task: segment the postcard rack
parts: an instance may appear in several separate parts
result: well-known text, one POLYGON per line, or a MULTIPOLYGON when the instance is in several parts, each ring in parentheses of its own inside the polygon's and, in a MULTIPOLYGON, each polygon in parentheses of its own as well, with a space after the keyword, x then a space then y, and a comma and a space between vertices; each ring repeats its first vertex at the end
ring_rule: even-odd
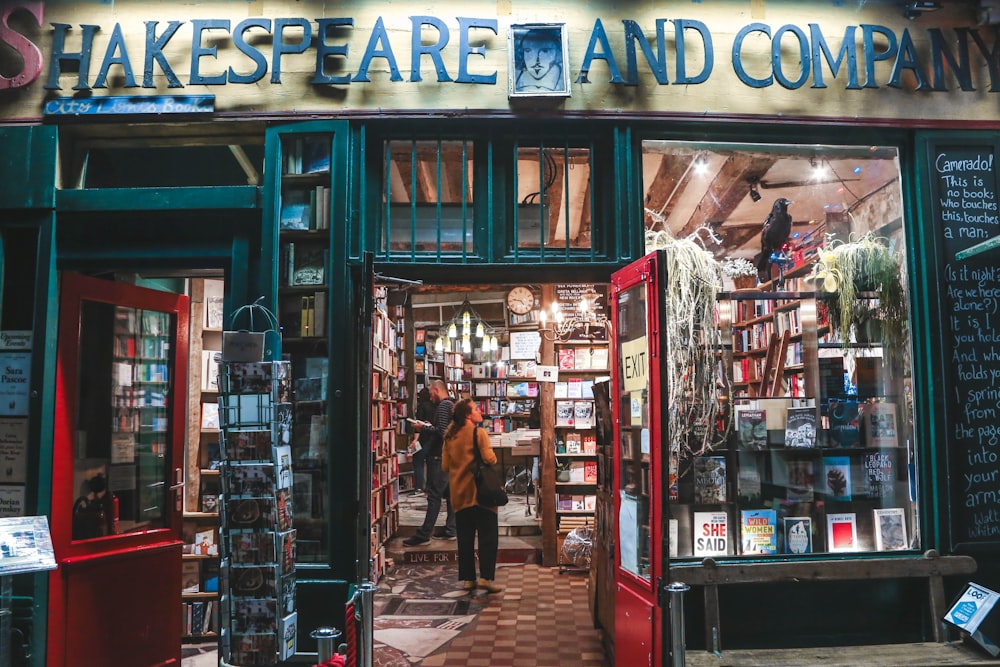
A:
POLYGON ((290 442, 293 410, 289 401, 290 362, 246 362, 224 361, 219 365, 219 406, 222 461, 221 470, 223 499, 220 505, 220 588, 221 594, 220 663, 237 666, 275 665, 292 657, 296 651, 297 617, 295 605, 295 531, 292 524, 292 478, 290 442))

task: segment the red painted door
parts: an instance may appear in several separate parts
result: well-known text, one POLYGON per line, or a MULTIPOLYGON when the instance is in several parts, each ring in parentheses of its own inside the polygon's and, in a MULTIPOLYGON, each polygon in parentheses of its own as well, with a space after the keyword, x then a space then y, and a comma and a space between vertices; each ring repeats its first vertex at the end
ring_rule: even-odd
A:
POLYGON ((108 666, 139 667, 180 664, 181 622, 181 545, 182 469, 187 381, 188 297, 65 272, 61 278, 53 465, 52 536, 58 567, 50 575, 47 663, 50 667, 108 666))
POLYGON ((615 664, 622 666, 663 665, 662 609, 657 603, 657 589, 661 575, 661 523, 664 480, 661 467, 665 462, 661 444, 666 441, 661 423, 661 378, 658 343, 662 311, 658 297, 658 255, 651 254, 614 273, 612 277, 612 304, 615 360, 612 372, 612 401, 617 451, 615 455, 614 480, 616 525, 615 548, 615 664))

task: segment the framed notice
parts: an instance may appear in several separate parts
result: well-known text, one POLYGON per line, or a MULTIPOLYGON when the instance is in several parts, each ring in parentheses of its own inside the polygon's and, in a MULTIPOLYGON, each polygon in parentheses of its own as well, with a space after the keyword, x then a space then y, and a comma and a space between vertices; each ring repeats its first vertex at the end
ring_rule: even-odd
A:
POLYGON ((529 359, 535 359, 540 346, 541 337, 538 331, 512 331, 510 334, 510 360, 529 359))
POLYGON ((27 418, 0 418, 0 483, 9 484, 22 484, 26 482, 26 469, 28 422, 27 418))
POLYGON ((0 352, 0 416, 27 416, 30 387, 30 374, 31 352, 0 352))

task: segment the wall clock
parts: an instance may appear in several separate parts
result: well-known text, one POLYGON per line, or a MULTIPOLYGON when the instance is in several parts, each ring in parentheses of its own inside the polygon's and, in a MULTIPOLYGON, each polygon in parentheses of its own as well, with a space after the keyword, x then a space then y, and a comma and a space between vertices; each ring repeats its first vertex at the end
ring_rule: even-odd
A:
POLYGON ((513 313, 519 315, 523 315, 528 313, 534 308, 535 302, 534 294, 530 287, 523 286, 518 286, 511 289, 508 293, 506 299, 506 303, 509 310, 513 313))

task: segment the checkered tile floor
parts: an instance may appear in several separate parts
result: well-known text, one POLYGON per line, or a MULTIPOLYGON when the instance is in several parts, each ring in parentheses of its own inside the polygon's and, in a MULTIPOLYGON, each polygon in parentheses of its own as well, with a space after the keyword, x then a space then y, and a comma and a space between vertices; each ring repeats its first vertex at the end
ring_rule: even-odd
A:
POLYGON ((376 601, 374 664, 378 667, 566 667, 608 667, 598 630, 594 629, 587 602, 587 580, 585 576, 530 564, 498 567, 497 582, 504 587, 503 593, 490 595, 478 591, 470 595, 461 591, 455 578, 454 563, 437 566, 399 566, 382 579, 376 601), (448 613, 444 616, 413 616, 420 604, 397 602, 399 598, 467 602, 459 605, 426 605, 435 614, 448 613), (406 613, 405 619, 395 614, 406 613))

